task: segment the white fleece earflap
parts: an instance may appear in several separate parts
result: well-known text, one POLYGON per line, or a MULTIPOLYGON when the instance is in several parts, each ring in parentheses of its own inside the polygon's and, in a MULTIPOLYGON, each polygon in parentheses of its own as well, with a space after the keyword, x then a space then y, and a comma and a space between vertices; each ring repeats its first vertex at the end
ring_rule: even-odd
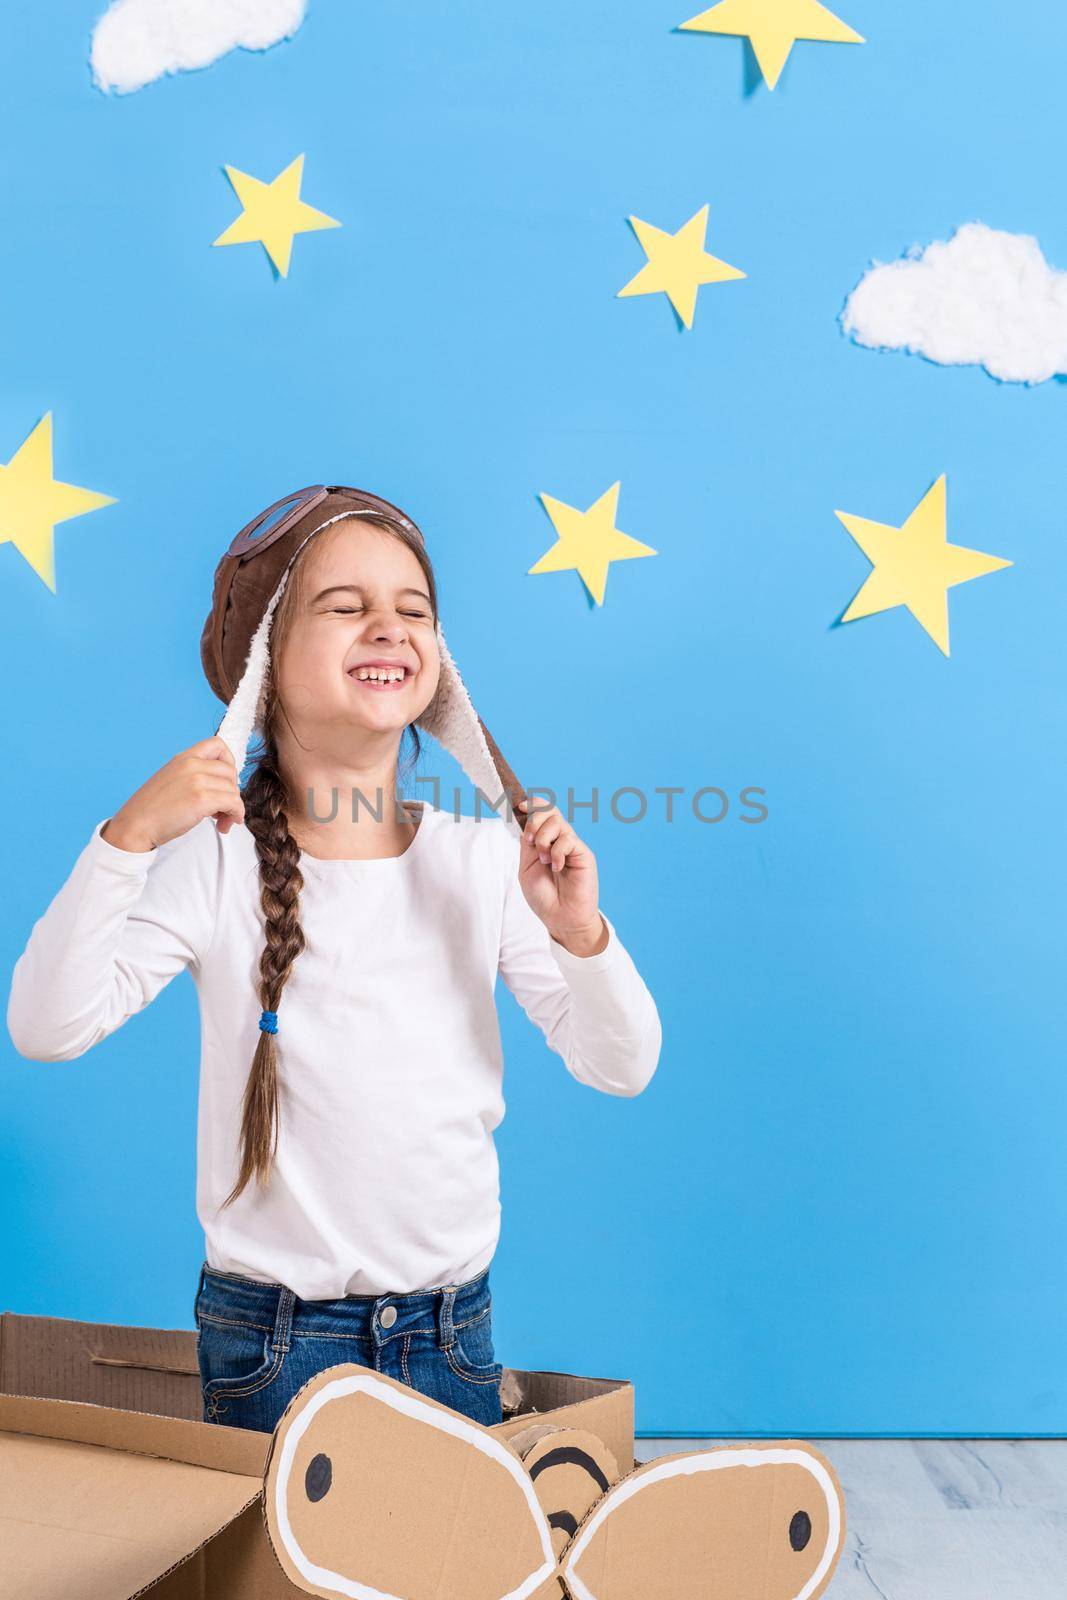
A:
MULTIPOLYGON (((438 623, 436 633, 440 659, 439 683, 432 702, 416 720, 416 726, 429 733, 453 756, 471 781, 495 806, 504 790, 476 712, 438 623)), ((332 523, 345 517, 376 514, 372 512, 346 511, 328 519, 308 534, 289 561, 253 635, 244 671, 217 731, 233 755, 239 779, 247 759, 247 749, 254 729, 261 731, 270 661, 269 640, 272 619, 297 556, 307 540, 332 523)), ((504 821, 519 835, 522 830, 505 798, 500 811, 504 821)))

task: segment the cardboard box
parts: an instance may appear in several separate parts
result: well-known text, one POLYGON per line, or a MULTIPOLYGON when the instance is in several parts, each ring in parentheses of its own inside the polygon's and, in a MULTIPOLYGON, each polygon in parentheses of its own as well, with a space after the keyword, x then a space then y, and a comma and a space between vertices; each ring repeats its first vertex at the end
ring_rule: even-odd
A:
POLYGON ((349 1362, 318 1373, 293 1398, 272 1435, 204 1423, 194 1330, 160 1330, 4 1313, 0 1319, 0 1598, 12 1600, 288 1600, 303 1594, 376 1600, 692 1600, 720 1595, 738 1600, 814 1600, 830 1580, 845 1536, 843 1497, 829 1461, 801 1441, 764 1441, 663 1457, 639 1468, 633 1457, 633 1386, 623 1380, 504 1368, 504 1422, 490 1429, 374 1370, 349 1362))

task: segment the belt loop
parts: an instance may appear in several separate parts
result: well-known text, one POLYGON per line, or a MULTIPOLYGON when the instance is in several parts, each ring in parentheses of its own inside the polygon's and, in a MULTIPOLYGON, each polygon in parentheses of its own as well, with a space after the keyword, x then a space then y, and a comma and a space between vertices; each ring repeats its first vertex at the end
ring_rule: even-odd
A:
POLYGON ((296 1297, 292 1289, 282 1285, 280 1290, 272 1342, 272 1349, 287 1353, 290 1343, 294 1308, 296 1297))
POLYGON ((451 1348, 455 1338, 452 1317, 454 1303, 458 1286, 450 1285, 442 1287, 438 1316, 438 1337, 441 1348, 447 1350, 451 1348))

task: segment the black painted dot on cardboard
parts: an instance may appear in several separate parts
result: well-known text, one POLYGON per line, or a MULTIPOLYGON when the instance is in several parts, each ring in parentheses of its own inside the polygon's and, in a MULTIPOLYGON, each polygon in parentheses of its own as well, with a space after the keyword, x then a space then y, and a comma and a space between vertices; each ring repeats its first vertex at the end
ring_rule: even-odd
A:
POLYGON ((795 1513, 791 1520, 789 1530, 790 1543, 793 1550, 799 1551, 804 1549, 810 1540, 812 1529, 810 1516, 804 1511, 800 1510, 795 1513))
POLYGON ((332 1463, 327 1455, 320 1453, 314 1456, 307 1468, 305 1476, 305 1487, 309 1501, 316 1502, 322 1499, 329 1491, 332 1481, 332 1463))

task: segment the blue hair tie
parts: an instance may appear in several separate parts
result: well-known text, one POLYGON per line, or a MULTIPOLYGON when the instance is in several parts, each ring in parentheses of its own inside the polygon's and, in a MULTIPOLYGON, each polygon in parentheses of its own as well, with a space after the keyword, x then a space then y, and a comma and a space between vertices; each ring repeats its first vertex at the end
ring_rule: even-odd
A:
POLYGON ((269 1010, 264 1010, 261 1014, 259 1025, 261 1031, 265 1031, 273 1034, 277 1034, 277 1012, 269 1010))

